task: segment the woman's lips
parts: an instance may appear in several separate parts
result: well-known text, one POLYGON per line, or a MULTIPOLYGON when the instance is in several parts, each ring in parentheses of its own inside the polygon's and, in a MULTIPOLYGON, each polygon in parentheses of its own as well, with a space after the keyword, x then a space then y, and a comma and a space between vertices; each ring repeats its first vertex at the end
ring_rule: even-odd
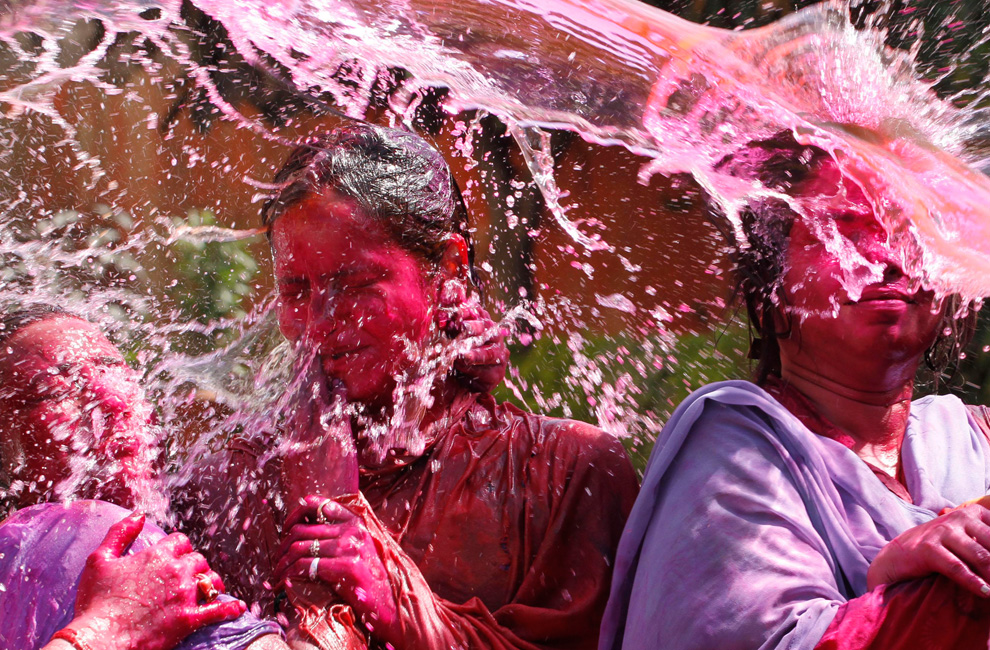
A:
POLYGON ((917 294, 913 294, 907 291, 906 287, 885 285, 881 286, 865 287, 858 301, 850 301, 850 304, 877 303, 888 303, 892 302, 909 303, 915 303, 917 294))
POLYGON ((360 345, 340 350, 335 350, 330 352, 330 359, 335 360, 335 361, 356 354, 369 346, 364 345, 360 345))

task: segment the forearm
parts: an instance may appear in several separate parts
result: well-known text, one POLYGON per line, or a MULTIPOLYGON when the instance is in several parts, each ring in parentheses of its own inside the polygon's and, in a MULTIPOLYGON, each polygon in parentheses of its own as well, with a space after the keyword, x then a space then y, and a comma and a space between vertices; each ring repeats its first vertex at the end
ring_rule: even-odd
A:
POLYGON ((926 650, 986 650, 990 636, 990 602, 973 595, 940 575, 880 587, 842 604, 816 650, 910 650, 918 647, 919 640, 923 640, 926 650))

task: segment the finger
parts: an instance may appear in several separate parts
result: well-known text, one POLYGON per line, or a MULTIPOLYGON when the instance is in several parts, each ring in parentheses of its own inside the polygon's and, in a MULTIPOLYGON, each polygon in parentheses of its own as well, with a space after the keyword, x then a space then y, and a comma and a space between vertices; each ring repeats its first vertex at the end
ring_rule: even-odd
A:
POLYGON ((300 541, 327 540, 338 538, 343 532, 343 527, 339 524, 310 524, 300 523, 291 527, 283 538, 278 553, 279 556, 284 555, 292 544, 300 541))
POLYGON ((304 504, 300 506, 287 517, 285 525, 285 530, 301 523, 314 524, 318 519, 318 509, 322 509, 323 517, 329 523, 342 522, 354 516, 345 508, 331 499, 315 495, 311 495, 304 498, 304 504))
POLYGON ((218 592, 222 594, 226 592, 225 586, 222 579, 219 574, 211 570, 209 570, 203 573, 209 579, 213 586, 218 592))
MULTIPOLYGON (((312 552, 312 541, 303 540, 291 544, 279 560, 274 570, 274 574, 277 580, 281 580, 283 572, 290 566, 299 561, 304 561, 309 562, 314 556, 312 552)), ((329 550, 326 543, 320 549, 321 553, 325 550, 329 550)))
POLYGON ((287 568, 298 561, 305 559, 308 561, 312 557, 309 552, 310 542, 300 541, 290 545, 280 558, 273 571, 276 581, 282 581, 284 572, 287 568))
POLYGON ((945 576, 963 588, 983 598, 990 596, 990 585, 972 571, 968 565, 946 548, 941 548, 935 558, 934 565, 937 572, 945 576))
POLYGON ((315 520, 315 515, 319 501, 319 497, 308 496, 304 497, 303 504, 299 505, 293 510, 289 514, 286 519, 283 530, 287 530, 302 522, 310 522, 315 520), (317 499, 317 503, 311 503, 310 499, 317 499))
POLYGON ((441 306, 450 307, 455 307, 467 301, 467 295, 466 288, 463 282, 457 281, 448 281, 443 284, 440 296, 440 302, 441 306))
POLYGON ((460 324, 460 330, 463 335, 469 337, 485 337, 485 339, 494 339, 500 331, 491 320, 473 320, 463 319, 460 324))
POLYGON ((990 551, 990 526, 982 521, 974 521, 967 524, 964 529, 966 533, 984 548, 990 551))
POLYGON ((186 568, 192 572, 192 574, 197 574, 201 573, 206 574, 211 571, 209 564, 205 557, 200 553, 194 551, 180 557, 180 561, 184 563, 186 568))
POLYGON ((278 561, 274 570, 275 580, 281 580, 286 569, 299 561, 311 562, 314 557, 329 558, 338 555, 342 547, 338 539, 319 540, 319 556, 313 555, 313 540, 305 540, 296 542, 291 545, 278 561))
MULTIPOLYGON (((315 575, 311 573, 311 559, 299 560, 287 569, 284 581, 300 580, 311 581, 315 578, 316 581, 331 589, 344 599, 350 601, 354 595, 353 587, 365 581, 358 574, 364 570, 364 566, 349 560, 343 560, 335 558, 319 558, 315 575)), ((349 602, 353 606, 355 602, 349 602)))
POLYGON ((207 603, 215 601, 219 595, 225 593, 225 586, 222 580, 218 574, 210 569, 192 576, 192 583, 188 586, 189 602, 191 604, 207 603))
POLYGON ((193 552, 194 550, 188 537, 181 533, 172 533, 158 542, 159 545, 171 552, 173 556, 177 558, 193 552))
POLYGON ((457 316, 460 320, 465 321, 473 320, 482 321, 491 321, 487 311, 479 305, 475 304, 462 303, 456 306, 457 316))
POLYGON ((969 535, 966 528, 975 527, 971 525, 952 531, 943 538, 942 545, 968 565, 970 569, 985 581, 990 580, 990 551, 978 542, 974 537, 969 535))
POLYGON ((224 599, 215 601, 197 606, 189 615, 190 623, 197 629, 205 626, 236 619, 246 611, 247 607, 242 600, 228 600, 224 599))
MULTIPOLYGON (((335 590, 340 588, 344 582, 350 578, 354 568, 352 565, 351 571, 343 570, 340 562, 332 558, 320 558, 317 562, 316 580, 335 590)), ((312 558, 303 558, 288 565, 278 583, 283 584, 288 581, 299 580, 312 581, 315 575, 311 572, 312 558)))
POLYGON ((494 327, 494 323, 486 311, 479 306, 462 304, 451 308, 452 310, 451 318, 459 323, 459 325, 470 322, 486 324, 487 328, 494 327))
POLYGON ((500 366, 504 364, 508 357, 507 349, 501 344, 485 346, 471 350, 462 355, 458 360, 473 366, 500 366))
POLYGON ((143 529, 145 518, 145 514, 134 512, 111 526, 99 547, 94 551, 93 556, 103 559, 110 559, 119 558, 137 538, 143 529))

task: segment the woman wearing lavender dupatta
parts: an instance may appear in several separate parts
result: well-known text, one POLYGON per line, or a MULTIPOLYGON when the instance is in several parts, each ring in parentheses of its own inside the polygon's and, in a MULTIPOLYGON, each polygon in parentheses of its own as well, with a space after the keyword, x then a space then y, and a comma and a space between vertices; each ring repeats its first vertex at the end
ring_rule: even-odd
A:
POLYGON ((950 396, 930 396, 911 402, 915 373, 924 359, 937 374, 957 355, 975 314, 950 298, 939 302, 904 273, 872 206, 878 204, 853 163, 841 169, 829 154, 814 146, 801 146, 788 134, 757 143, 719 163, 723 170, 799 199, 804 215, 773 199, 752 206, 742 214, 746 244, 735 250, 740 289, 756 332, 757 382, 719 382, 697 391, 682 403, 658 437, 641 490, 620 543, 610 599, 603 624, 600 649, 890 649, 986 649, 990 633, 990 502, 982 500, 990 487, 990 446, 978 412, 950 396), (854 297, 844 287, 838 258, 820 241, 826 232, 838 232, 852 241, 874 278, 854 297))
POLYGON ((170 650, 275 650, 286 647, 278 626, 245 613, 245 604, 223 594, 222 580, 182 534, 168 535, 139 515, 112 503, 153 510, 166 504, 157 490, 153 410, 120 353, 92 323, 56 308, 41 306, 6 315, 0 326, 0 418, 5 423, 0 438, 0 648, 7 650, 170 650), (51 498, 88 497, 71 503, 43 503, 51 498))

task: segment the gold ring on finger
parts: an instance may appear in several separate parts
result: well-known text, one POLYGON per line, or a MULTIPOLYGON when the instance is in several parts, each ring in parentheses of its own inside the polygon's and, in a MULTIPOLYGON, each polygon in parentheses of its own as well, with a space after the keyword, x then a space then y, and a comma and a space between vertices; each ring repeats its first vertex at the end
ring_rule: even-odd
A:
POLYGON ((314 539, 311 543, 310 550, 310 555, 317 559, 320 555, 320 544, 318 539, 314 539))
POLYGON ((316 515, 316 524, 326 524, 328 520, 324 511, 324 508, 327 504, 332 502, 333 500, 328 498, 320 502, 317 508, 316 515))
POLYGON ((213 602, 219 596, 219 592, 214 585, 212 579, 207 575, 203 573, 194 575, 198 592, 207 603, 213 602))

